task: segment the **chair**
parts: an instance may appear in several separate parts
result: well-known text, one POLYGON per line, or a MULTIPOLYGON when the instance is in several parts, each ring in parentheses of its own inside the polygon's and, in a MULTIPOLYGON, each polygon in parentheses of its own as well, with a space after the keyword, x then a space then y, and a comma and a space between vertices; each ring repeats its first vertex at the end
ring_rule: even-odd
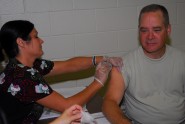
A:
POLYGON ((8 124, 6 116, 3 110, 0 108, 0 124, 8 124))

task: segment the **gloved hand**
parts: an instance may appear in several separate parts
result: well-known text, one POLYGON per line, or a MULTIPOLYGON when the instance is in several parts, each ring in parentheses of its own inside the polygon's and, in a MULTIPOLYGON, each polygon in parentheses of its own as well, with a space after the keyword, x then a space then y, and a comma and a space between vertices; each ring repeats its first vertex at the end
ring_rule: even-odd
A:
POLYGON ((121 57, 112 57, 104 56, 103 58, 103 62, 104 61, 108 62, 112 64, 112 66, 116 67, 120 72, 121 70, 123 65, 123 61, 121 57))
POLYGON ((95 120, 91 115, 90 113, 82 111, 82 113, 81 124, 94 124, 95 120))
POLYGON ((104 84, 106 81, 108 77, 108 75, 111 69, 112 69, 112 65, 110 63, 103 61, 101 62, 96 66, 95 79, 96 80, 101 84, 104 86, 104 84))

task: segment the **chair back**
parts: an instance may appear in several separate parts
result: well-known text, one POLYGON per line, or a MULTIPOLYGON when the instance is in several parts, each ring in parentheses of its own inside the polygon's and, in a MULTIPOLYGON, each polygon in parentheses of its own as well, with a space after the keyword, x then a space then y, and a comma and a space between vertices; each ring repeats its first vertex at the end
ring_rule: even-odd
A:
POLYGON ((3 110, 0 108, 0 124, 8 124, 6 116, 3 110))

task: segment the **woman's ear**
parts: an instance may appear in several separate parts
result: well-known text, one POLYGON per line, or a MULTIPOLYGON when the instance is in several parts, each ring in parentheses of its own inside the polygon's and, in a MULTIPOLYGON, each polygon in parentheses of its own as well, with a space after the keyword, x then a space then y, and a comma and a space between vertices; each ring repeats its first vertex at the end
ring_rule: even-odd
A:
POLYGON ((23 47, 24 47, 25 43, 25 41, 21 38, 17 38, 16 43, 17 41, 18 46, 23 47))

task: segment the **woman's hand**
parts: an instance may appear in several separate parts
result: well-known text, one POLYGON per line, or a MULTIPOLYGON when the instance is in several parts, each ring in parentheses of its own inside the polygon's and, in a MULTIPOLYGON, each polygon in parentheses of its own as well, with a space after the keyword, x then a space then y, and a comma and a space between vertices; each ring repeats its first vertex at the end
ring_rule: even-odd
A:
POLYGON ((60 116, 49 124, 72 124, 70 123, 74 124, 72 123, 76 124, 80 124, 80 120, 82 116, 82 107, 78 105, 74 105, 64 111, 61 116, 60 116))
POLYGON ((111 69, 112 69, 112 65, 108 62, 103 61, 99 63, 96 68, 95 76, 95 80, 97 80, 100 84, 104 85, 104 84, 106 81, 108 77, 108 75, 111 69))
POLYGON ((121 70, 123 65, 123 61, 121 57, 112 57, 104 56, 103 59, 103 61, 109 62, 112 66, 116 67, 120 72, 121 70))

